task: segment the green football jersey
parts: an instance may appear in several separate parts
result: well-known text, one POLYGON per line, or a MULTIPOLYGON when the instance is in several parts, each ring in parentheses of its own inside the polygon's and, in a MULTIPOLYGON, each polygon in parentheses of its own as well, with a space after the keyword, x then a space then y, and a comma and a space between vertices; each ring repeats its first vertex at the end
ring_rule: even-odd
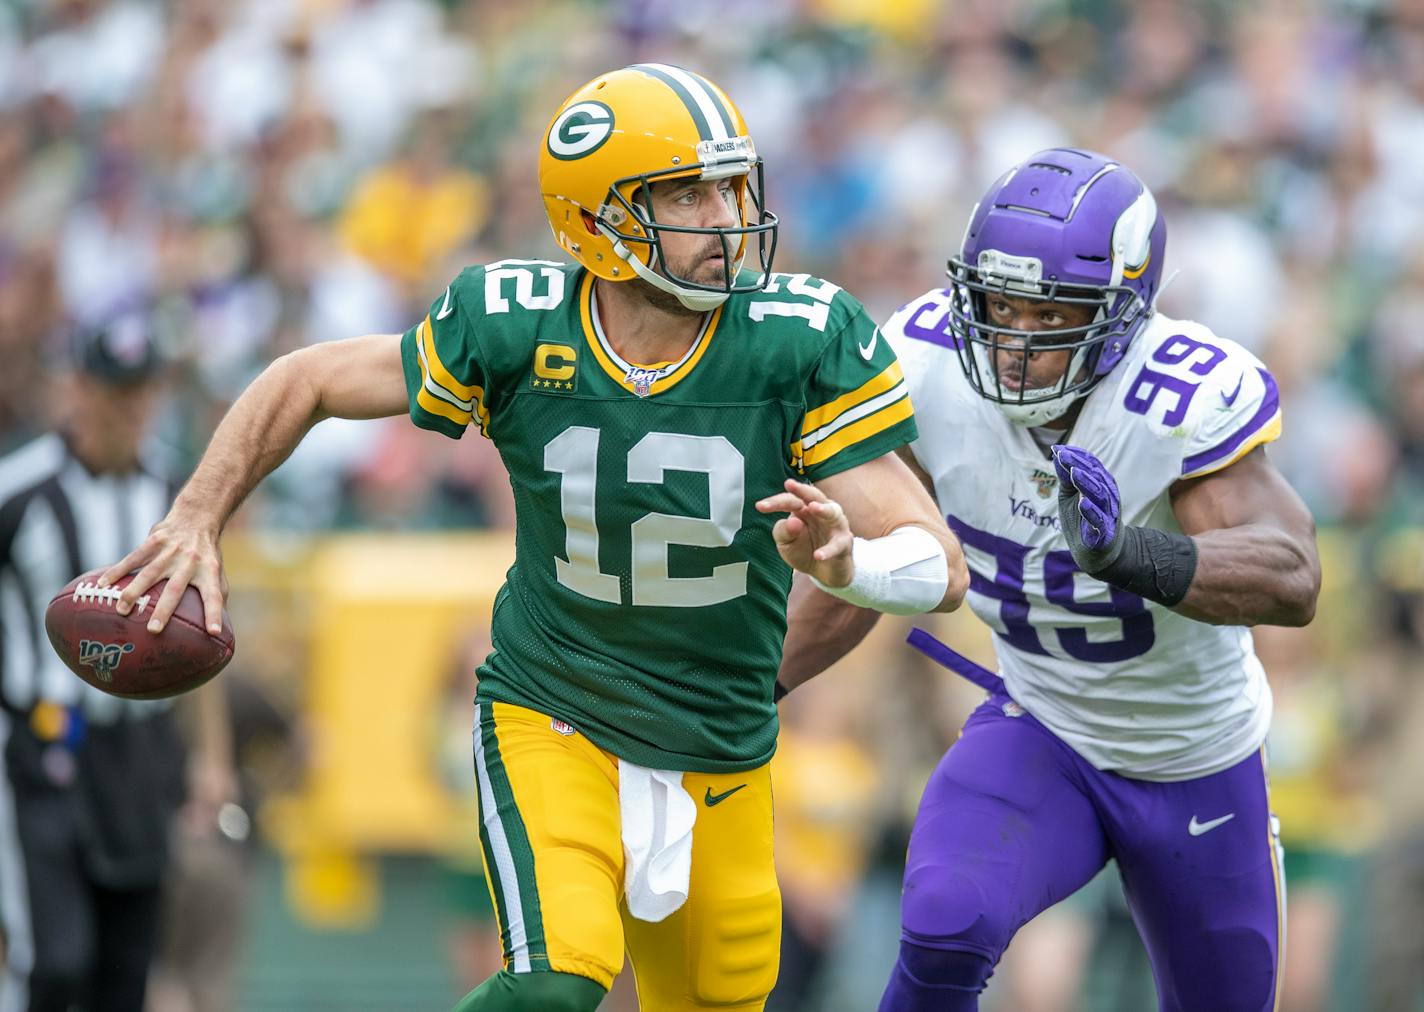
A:
POLYGON ((463 271, 402 341, 404 371, 414 423, 458 439, 471 424, 494 442, 509 472, 516 503, 516 559, 493 606, 492 652, 479 670, 478 700, 520 704, 563 720, 618 757, 653 768, 714 772, 753 768, 770 760, 778 731, 772 690, 782 651, 791 571, 777 553, 770 530, 778 517, 757 513, 755 501, 780 491, 787 476, 814 481, 885 454, 916 437, 911 407, 895 355, 858 302, 833 284, 804 275, 776 275, 763 292, 730 296, 707 320, 698 340, 678 362, 643 365, 622 360, 599 326, 594 278, 580 266, 541 261, 506 261, 463 271))

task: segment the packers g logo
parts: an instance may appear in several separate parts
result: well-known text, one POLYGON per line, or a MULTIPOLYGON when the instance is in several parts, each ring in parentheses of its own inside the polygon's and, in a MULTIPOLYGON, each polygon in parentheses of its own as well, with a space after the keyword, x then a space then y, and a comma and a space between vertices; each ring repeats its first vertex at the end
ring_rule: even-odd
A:
POLYGON ((550 154, 561 160, 574 160, 590 154, 605 143, 613 131, 614 116, 610 107, 600 102, 588 100, 574 104, 559 115, 550 128, 547 144, 550 154))

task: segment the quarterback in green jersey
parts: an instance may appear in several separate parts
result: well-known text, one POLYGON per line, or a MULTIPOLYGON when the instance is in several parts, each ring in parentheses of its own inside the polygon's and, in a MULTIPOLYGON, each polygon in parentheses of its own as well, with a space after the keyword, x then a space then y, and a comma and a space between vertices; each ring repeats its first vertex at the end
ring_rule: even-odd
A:
POLYGON ((152 619, 160 630, 188 582, 197 586, 215 622, 224 596, 217 536, 236 505, 322 417, 376 417, 408 411, 415 424, 458 439, 471 429, 494 442, 508 470, 516 502, 516 560, 492 609, 492 652, 481 667, 474 724, 481 844, 504 943, 505 968, 461 1001, 459 1010, 594 1010, 628 955, 645 1010, 761 1009, 777 975, 781 910, 772 862, 770 766, 777 730, 774 693, 793 569, 855 604, 905 614, 957 607, 968 585, 962 553, 921 484, 893 452, 917 435, 896 356, 855 298, 823 279, 771 272, 778 220, 762 204, 761 165, 739 111, 716 85, 668 64, 641 64, 600 76, 565 100, 540 142, 540 182, 554 236, 574 262, 506 261, 465 269, 405 335, 372 335, 308 348, 278 360, 236 401, 167 519, 107 576, 140 569, 121 599, 124 608, 161 578, 170 579, 152 619))

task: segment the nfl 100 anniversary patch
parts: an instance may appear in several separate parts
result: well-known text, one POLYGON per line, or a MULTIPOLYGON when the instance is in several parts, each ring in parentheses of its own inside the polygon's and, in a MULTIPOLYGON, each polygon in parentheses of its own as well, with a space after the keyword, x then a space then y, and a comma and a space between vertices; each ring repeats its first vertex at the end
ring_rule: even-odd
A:
POLYGON ((94 668, 97 676, 101 681, 112 682, 114 673, 126 654, 132 652, 134 648, 133 643, 106 643, 84 639, 80 641, 80 663, 94 668))
POLYGON ((1050 471, 1039 469, 1033 469, 1030 475, 1030 480, 1036 487, 1039 496, 1046 499, 1055 496, 1058 480, 1056 474, 1050 471))

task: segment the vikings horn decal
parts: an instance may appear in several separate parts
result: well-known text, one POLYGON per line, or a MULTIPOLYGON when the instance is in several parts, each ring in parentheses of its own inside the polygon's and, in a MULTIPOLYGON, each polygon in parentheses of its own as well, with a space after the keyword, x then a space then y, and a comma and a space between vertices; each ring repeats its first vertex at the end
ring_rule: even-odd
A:
POLYGON ((1124 277, 1135 280, 1141 277, 1147 266, 1151 256, 1151 233, 1157 219, 1157 210, 1155 199, 1150 191, 1144 188, 1141 194, 1119 217, 1114 227, 1112 239, 1113 266, 1112 285, 1120 284, 1124 277))

